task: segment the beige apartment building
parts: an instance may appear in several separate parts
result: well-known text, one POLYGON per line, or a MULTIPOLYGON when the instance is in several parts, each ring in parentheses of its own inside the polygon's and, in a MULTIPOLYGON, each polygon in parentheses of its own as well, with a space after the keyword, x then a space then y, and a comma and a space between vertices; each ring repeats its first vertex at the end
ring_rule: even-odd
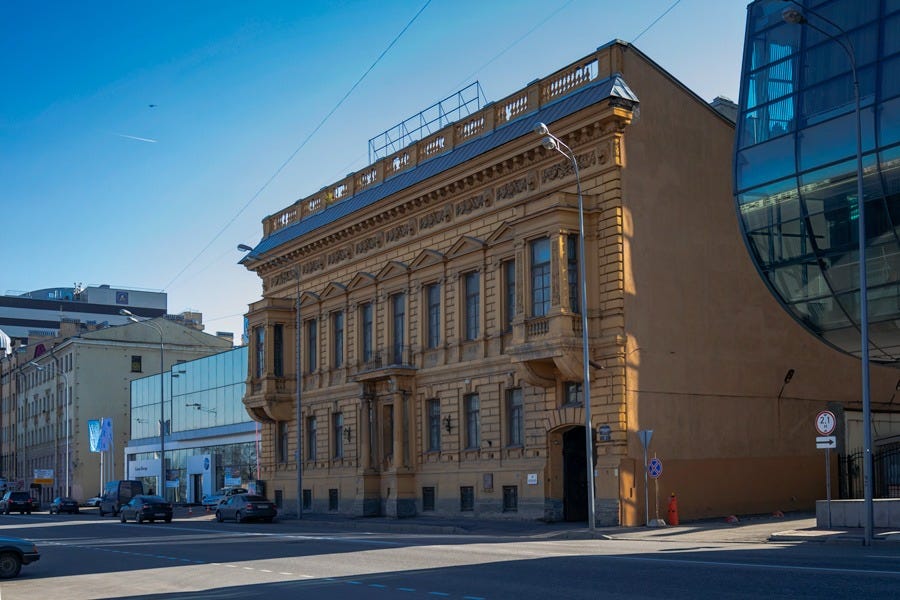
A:
POLYGON ((44 505, 57 495, 63 495, 66 485, 66 454, 69 459, 68 479, 71 496, 81 501, 98 494, 103 481, 123 477, 125 472, 124 455, 126 444, 130 437, 130 381, 159 371, 169 369, 175 364, 230 349, 231 342, 165 318, 159 318, 139 323, 81 331, 78 322, 62 322, 59 337, 35 340, 0 359, 0 434, 0 470, 10 483, 28 488, 44 505), (88 421, 111 418, 112 428, 111 451, 91 452, 88 421), (52 482, 35 482, 36 469, 39 474, 52 476, 52 482))
MULTIPOLYGON (((296 500, 299 456, 305 509, 363 515, 427 514, 578 521, 588 518, 587 451, 596 457, 593 478, 597 524, 637 525, 654 516, 655 497, 677 493, 682 519, 808 509, 826 492, 823 453, 815 448, 814 416, 826 407, 838 414, 839 451, 858 433, 859 363, 821 344, 784 313, 756 274, 738 232, 730 177, 735 125, 633 46, 616 41, 264 219, 262 239, 242 262, 262 279, 263 299, 249 306, 250 359, 245 406, 263 424, 261 464, 269 492, 290 508, 296 500), (587 449, 583 384, 582 310, 587 310, 593 450, 587 449), (662 476, 645 489, 644 451, 638 431, 653 430, 648 452, 664 465, 662 476), (584 206, 587 307, 580 306, 579 183, 584 206), (545 149, 534 129, 541 121, 573 151, 578 167, 559 151, 545 149)), ((897 383, 897 371, 872 367, 873 398, 890 397, 897 383)))

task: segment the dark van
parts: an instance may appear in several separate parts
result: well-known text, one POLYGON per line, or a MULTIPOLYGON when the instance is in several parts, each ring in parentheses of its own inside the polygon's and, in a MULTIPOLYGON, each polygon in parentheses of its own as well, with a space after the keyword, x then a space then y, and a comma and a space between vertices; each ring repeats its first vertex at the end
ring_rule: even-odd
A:
POLYGON ((137 480, 114 480, 106 483, 104 491, 99 504, 99 514, 101 517, 107 514, 117 515, 122 507, 126 504, 135 496, 144 494, 143 485, 141 481, 137 480))

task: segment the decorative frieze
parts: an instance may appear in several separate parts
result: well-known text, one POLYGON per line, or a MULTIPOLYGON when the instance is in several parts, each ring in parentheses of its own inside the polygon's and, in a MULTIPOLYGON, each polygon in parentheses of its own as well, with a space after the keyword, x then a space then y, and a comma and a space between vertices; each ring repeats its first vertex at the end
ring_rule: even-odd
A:
POLYGON ((429 229, 441 223, 452 221, 452 210, 449 205, 445 205, 430 213, 419 218, 419 229, 424 230, 429 229))
POLYGON ((490 207, 493 203, 493 197, 491 191, 484 191, 482 193, 457 203, 455 206, 455 215, 457 216, 466 215, 480 209, 490 207))
POLYGON ((526 192, 535 190, 537 186, 536 177, 533 172, 529 172, 525 176, 508 182, 496 188, 496 197, 498 201, 507 200, 526 192))
MULTIPOLYGON (((563 160, 541 170, 541 184, 546 182, 564 178, 574 175, 574 167, 571 160, 563 160)), ((575 155, 580 169, 584 169, 595 165, 597 162, 596 152, 593 150, 589 152, 581 155, 575 155)))

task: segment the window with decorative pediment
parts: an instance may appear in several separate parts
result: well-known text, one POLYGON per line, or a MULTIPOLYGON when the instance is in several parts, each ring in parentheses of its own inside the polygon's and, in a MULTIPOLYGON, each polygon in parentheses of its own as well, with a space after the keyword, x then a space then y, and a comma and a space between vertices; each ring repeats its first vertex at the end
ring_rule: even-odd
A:
POLYGON ((374 305, 370 302, 360 305, 360 334, 361 356, 363 363, 369 363, 373 358, 374 324, 374 305))
POLYGON ((437 283, 426 286, 425 291, 425 297, 427 305, 427 331, 426 335, 427 347, 431 349, 437 348, 441 342, 440 328, 441 320, 441 288, 440 284, 437 283))
POLYGON ((343 365, 344 355, 344 311, 337 311, 331 314, 332 336, 332 366, 337 369, 343 365))
POLYGON ((480 315, 479 311, 480 301, 480 281, 479 272, 473 271, 463 275, 464 305, 463 328, 464 326, 463 338, 467 341, 476 340, 479 335, 479 323, 480 315))
POLYGON ((307 372, 312 373, 318 368, 318 358, 317 354, 318 342, 317 321, 315 318, 306 321, 305 325, 306 335, 306 362, 307 372))
POLYGON ((580 289, 579 284, 580 276, 579 257, 580 253, 579 248, 579 242, 580 236, 576 234, 569 234, 566 238, 566 254, 569 306, 572 313, 578 313, 580 304, 580 289))
POLYGON ((406 294, 402 293, 397 293, 390 296, 390 303, 392 310, 392 337, 391 341, 392 345, 391 360, 392 364, 402 364, 404 361, 404 346, 405 334, 406 312, 406 294))
POLYGON ((501 273, 501 281, 503 297, 503 306, 502 304, 503 316, 504 332, 512 331, 512 322, 516 315, 516 302, 515 298, 516 288, 516 282, 515 261, 511 259, 502 262, 501 273))
POLYGON ((530 242, 531 302, 531 316, 536 317, 546 316, 549 312, 551 301, 551 250, 549 238, 541 238, 530 242))

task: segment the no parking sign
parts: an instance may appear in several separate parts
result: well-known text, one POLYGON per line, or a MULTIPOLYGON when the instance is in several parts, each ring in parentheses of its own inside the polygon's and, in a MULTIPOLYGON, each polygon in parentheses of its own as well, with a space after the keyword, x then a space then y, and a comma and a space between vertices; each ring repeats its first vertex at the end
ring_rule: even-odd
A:
POLYGON ((660 477, 663 470, 663 466, 661 460, 656 457, 649 460, 647 470, 648 468, 648 473, 651 478, 656 479, 660 477))

